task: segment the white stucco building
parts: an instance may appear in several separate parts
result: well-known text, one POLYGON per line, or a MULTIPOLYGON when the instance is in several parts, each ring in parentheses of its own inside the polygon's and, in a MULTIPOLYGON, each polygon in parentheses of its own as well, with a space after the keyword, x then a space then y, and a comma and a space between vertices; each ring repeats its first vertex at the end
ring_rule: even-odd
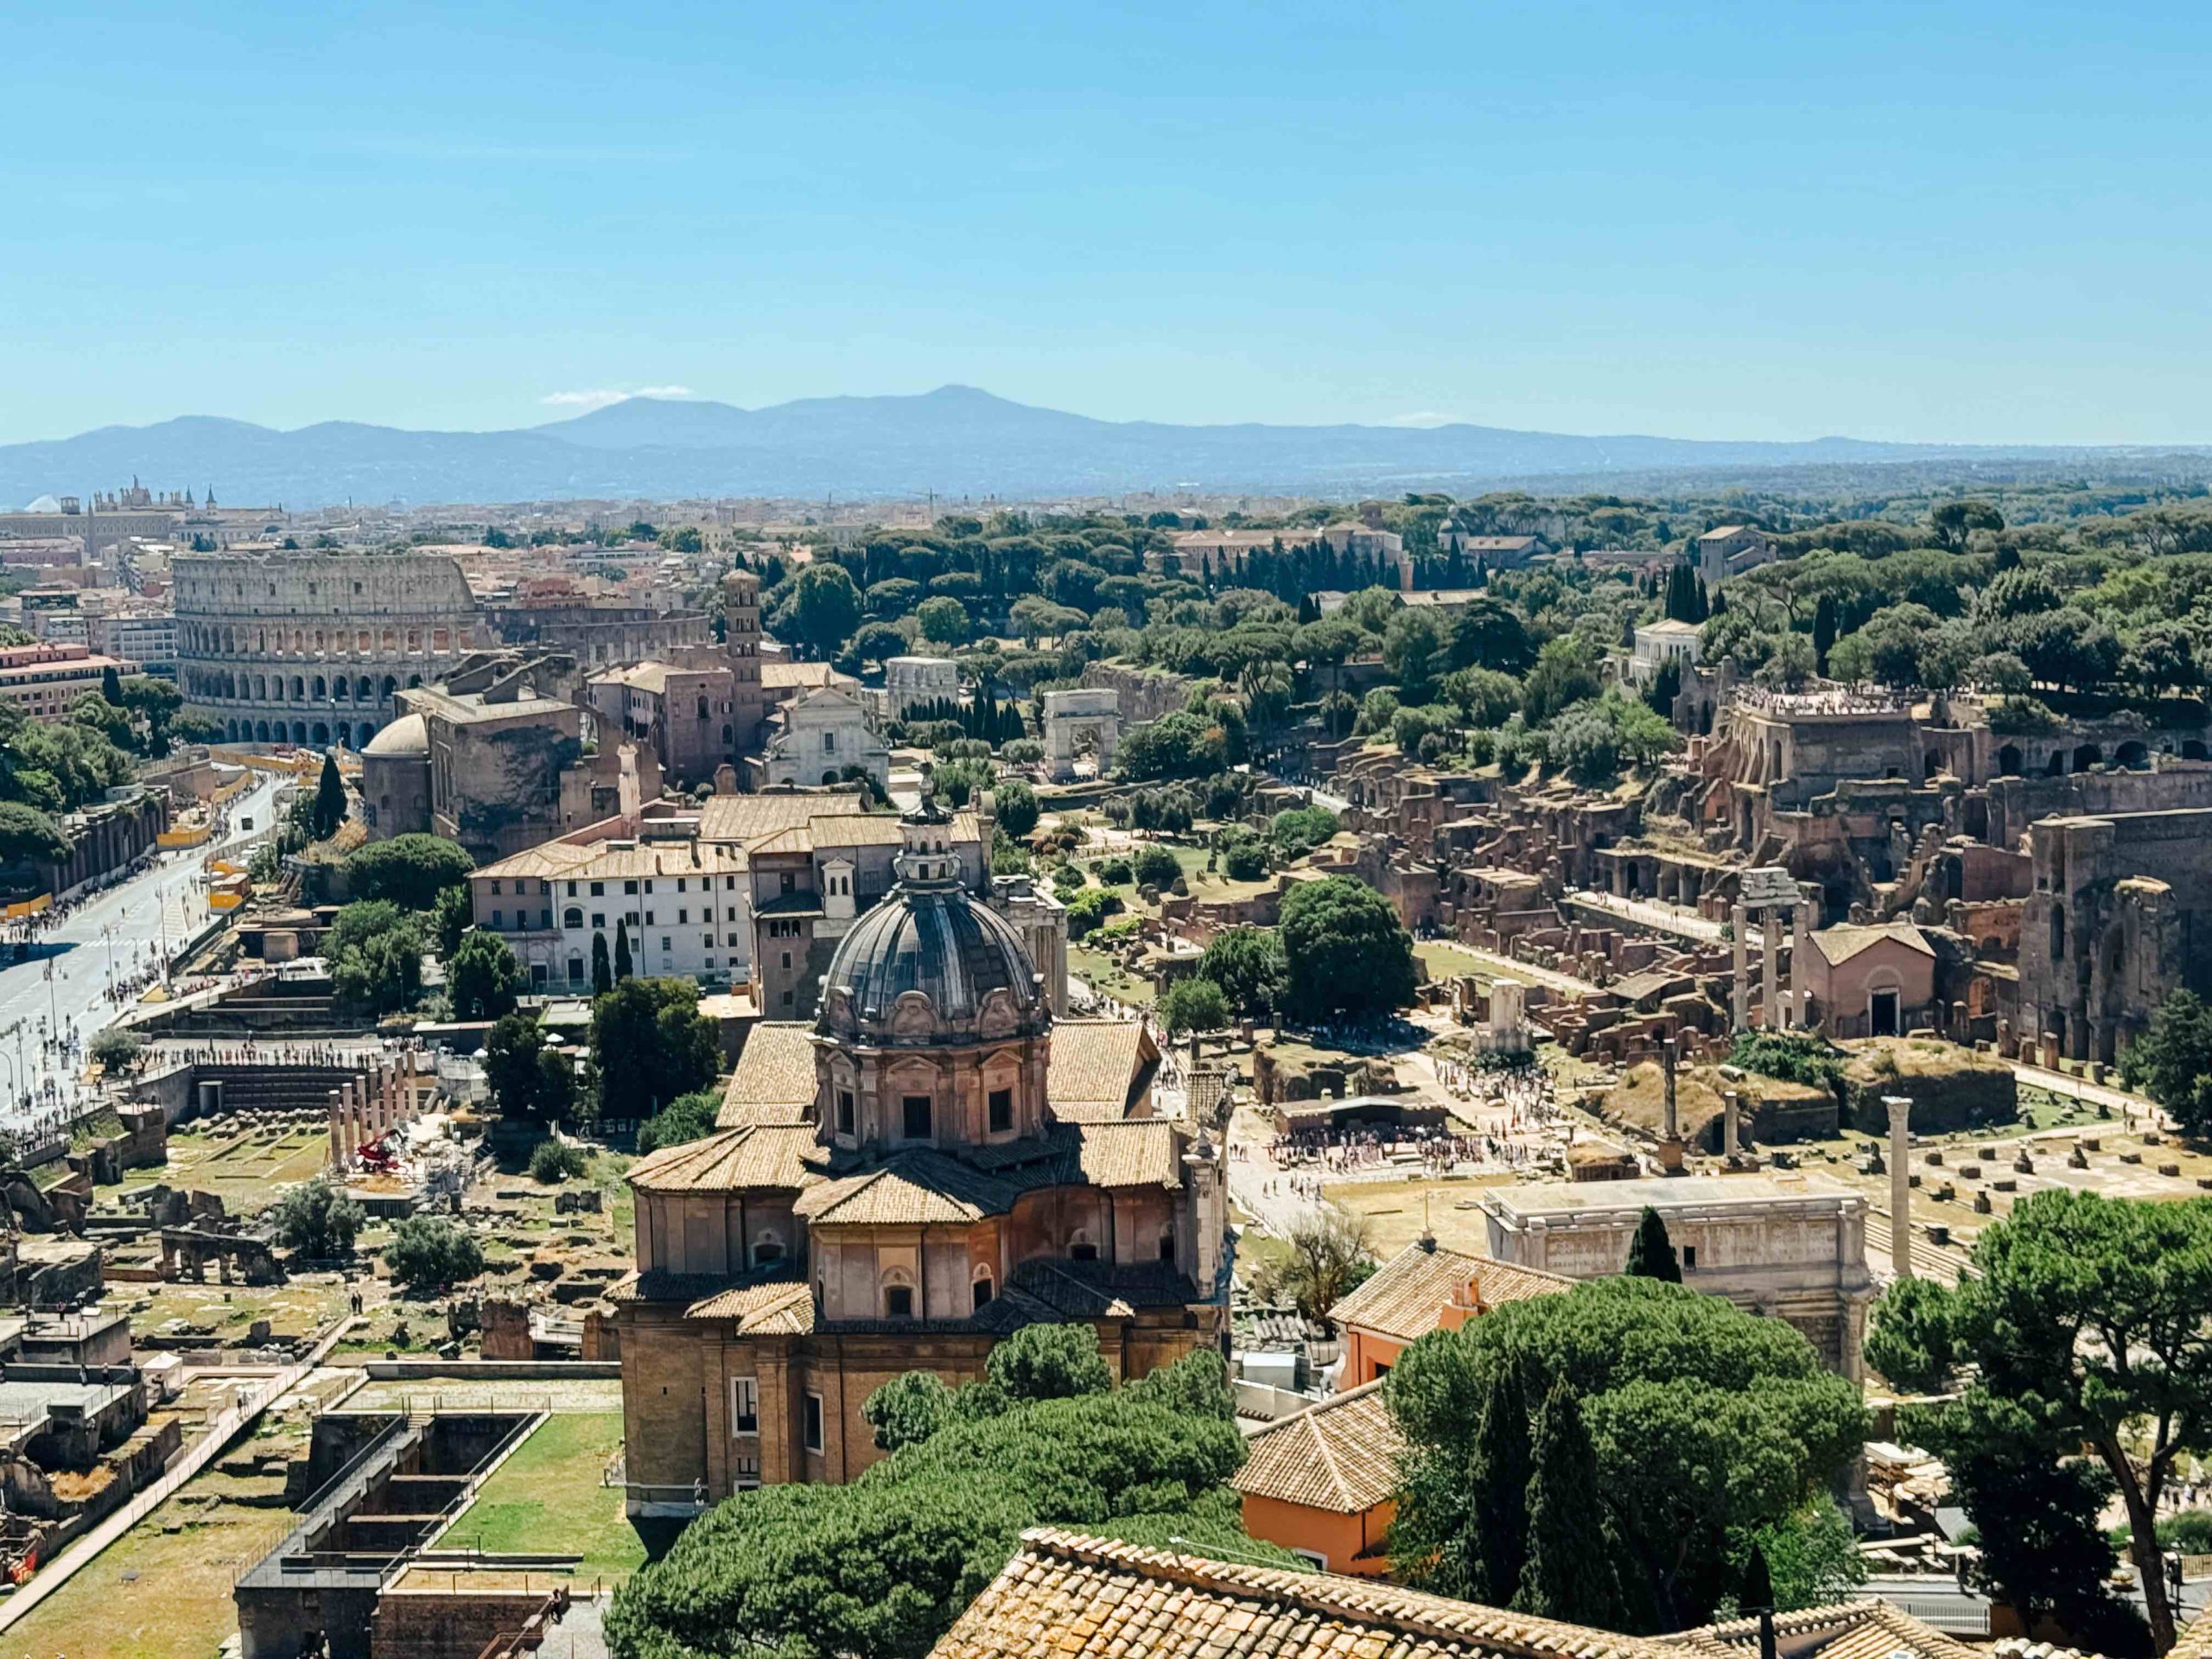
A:
POLYGON ((1673 663, 1679 671, 1685 671, 1700 660, 1701 627, 1694 623, 1670 619, 1637 626, 1626 677, 1636 684, 1648 684, 1667 663, 1673 663))
POLYGON ((888 752, 860 696, 839 686, 827 685, 798 694, 770 715, 764 750, 757 763, 758 780, 766 786, 834 785, 842 779, 846 766, 860 766, 881 787, 888 787, 888 752))

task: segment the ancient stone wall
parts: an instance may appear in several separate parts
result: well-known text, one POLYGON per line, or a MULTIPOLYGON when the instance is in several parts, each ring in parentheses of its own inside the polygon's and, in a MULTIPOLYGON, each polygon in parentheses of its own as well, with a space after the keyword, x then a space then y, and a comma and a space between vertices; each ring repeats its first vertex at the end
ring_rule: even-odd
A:
POLYGON ((289 552, 263 555, 182 555, 175 563, 181 685, 188 711, 219 722, 230 742, 363 745, 397 712, 397 691, 440 679, 480 642, 483 624, 458 563, 443 555, 289 552))

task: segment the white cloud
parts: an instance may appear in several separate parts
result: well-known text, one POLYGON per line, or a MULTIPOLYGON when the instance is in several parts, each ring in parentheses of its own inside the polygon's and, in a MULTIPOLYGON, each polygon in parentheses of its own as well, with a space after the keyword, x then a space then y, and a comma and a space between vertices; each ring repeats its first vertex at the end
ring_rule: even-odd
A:
POLYGON ((679 385, 645 385, 629 391, 606 388, 556 391, 544 395, 539 400, 542 405, 590 410, 604 408, 632 397, 678 398, 692 397, 691 389, 679 385))

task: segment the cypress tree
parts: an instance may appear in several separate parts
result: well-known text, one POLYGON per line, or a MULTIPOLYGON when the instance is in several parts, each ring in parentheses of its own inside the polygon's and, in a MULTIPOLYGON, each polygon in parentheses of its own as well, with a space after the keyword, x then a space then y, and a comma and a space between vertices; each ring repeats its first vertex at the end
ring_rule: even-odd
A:
POLYGON ((347 815, 346 796, 334 753, 326 751, 312 811, 312 825, 317 840, 327 840, 343 824, 347 815))
POLYGON ((1672 1244, 1664 1221, 1654 1206, 1647 1205, 1643 1210, 1623 1270, 1625 1275, 1649 1278, 1677 1284, 1682 1281, 1678 1256, 1672 1244))
POLYGON ((119 671, 111 663, 104 668, 102 673, 102 698, 111 706, 121 707, 124 700, 119 671))
POLYGON ((1491 1379, 1482 1402, 1468 1469, 1474 1512, 1474 1559, 1469 1563, 1471 1595, 1491 1605, 1508 1606, 1518 1586, 1525 1561, 1528 1487, 1530 1476, 1530 1422, 1520 1364, 1510 1360, 1491 1379))
POLYGON ((1595 1454, 1573 1389, 1563 1380, 1555 1382, 1535 1420, 1528 1494, 1527 1556, 1513 1608, 1541 1617, 1603 1629, 1611 1628, 1620 1618, 1619 1586, 1605 1529, 1595 1454))
POLYGON ((1818 601, 1813 627, 1813 640, 1818 670, 1825 674, 1830 651, 1837 637, 1839 616, 1834 595, 1823 594, 1818 601))
POLYGON ((591 955, 591 981, 594 997, 605 995, 612 989, 613 982, 606 938, 602 931, 594 931, 591 955))
POLYGON ((618 927, 613 956, 613 978, 618 982, 627 980, 633 976, 633 963, 626 930, 626 918, 618 918, 618 927))

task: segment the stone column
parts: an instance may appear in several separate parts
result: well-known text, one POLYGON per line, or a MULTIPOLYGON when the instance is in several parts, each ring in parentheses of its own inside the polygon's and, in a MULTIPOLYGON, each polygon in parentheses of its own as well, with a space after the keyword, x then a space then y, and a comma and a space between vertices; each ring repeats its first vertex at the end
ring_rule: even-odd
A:
POLYGON ((1780 961, 1780 921, 1777 909, 1770 906, 1761 912, 1762 938, 1762 1026, 1770 1032, 1779 1028, 1781 1024, 1780 961))
POLYGON ((1679 1140, 1677 1108, 1676 1062, 1677 1046, 1675 1039, 1669 1037, 1662 1043, 1663 1138, 1670 1143, 1679 1140))
POLYGON ((1732 1030, 1742 1032, 1748 1025, 1747 939, 1749 911, 1739 899, 1733 907, 1732 950, 1732 1030))
POLYGON ((1723 1091, 1724 1108, 1722 1154, 1725 1159, 1732 1164, 1738 1158, 1740 1150, 1740 1092, 1733 1088, 1723 1091))
POLYGON ((1792 908, 1792 948, 1787 1022, 1792 1027, 1801 1028, 1809 1025, 1808 993, 1806 974, 1808 944, 1808 902, 1802 897, 1792 908))
POLYGON ((344 1169, 348 1156, 345 1143, 343 1113, 340 1095, 337 1090, 327 1090, 327 1105, 330 1147, 329 1152, 330 1162, 334 1169, 344 1169))
POLYGON ((1910 1141, 1910 1114, 1912 1103, 1910 1097, 1890 1096, 1882 1098, 1888 1113, 1890 1141, 1891 1223, 1892 1236, 1892 1268, 1895 1276, 1901 1281, 1913 1276, 1910 1257, 1910 1181, 1907 1169, 1910 1141))

